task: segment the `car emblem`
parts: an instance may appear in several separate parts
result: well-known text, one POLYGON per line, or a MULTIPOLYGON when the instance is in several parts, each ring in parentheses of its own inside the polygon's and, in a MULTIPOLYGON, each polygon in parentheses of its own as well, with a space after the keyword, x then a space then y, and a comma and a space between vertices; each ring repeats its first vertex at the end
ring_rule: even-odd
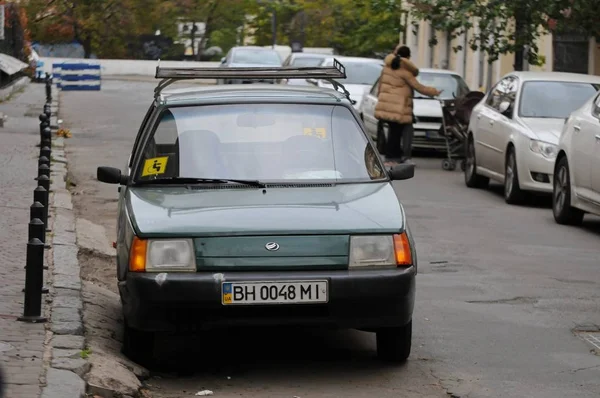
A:
POLYGON ((274 242, 270 242, 265 245, 266 250, 271 251, 275 251, 279 250, 280 247, 278 243, 274 242))

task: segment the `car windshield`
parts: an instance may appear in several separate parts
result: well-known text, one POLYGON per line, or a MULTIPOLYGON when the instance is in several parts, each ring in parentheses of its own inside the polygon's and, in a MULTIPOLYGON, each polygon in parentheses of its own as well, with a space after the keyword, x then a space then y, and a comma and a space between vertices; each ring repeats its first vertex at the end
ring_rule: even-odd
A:
POLYGON ((523 83, 520 101, 519 116, 526 118, 568 118, 572 112, 578 109, 582 106, 600 89, 600 85, 588 83, 552 81, 531 81, 523 83))
POLYGON ((379 158, 352 114, 346 107, 333 105, 289 104, 239 104, 173 107, 164 110, 155 130, 145 147, 136 178, 138 182, 166 178, 170 179, 185 178, 191 179, 250 180, 265 182, 284 183, 317 180, 321 182, 363 182, 388 178, 379 158))
MULTIPOLYGON (((439 97, 435 99, 440 99, 447 100, 460 97, 467 94, 470 90, 465 81, 458 75, 446 73, 439 73, 421 72, 417 77, 417 79, 421 84, 435 88, 443 91, 439 97)), ((422 95, 415 91, 414 98, 432 98, 422 95)))
POLYGON ((305 57, 297 57, 292 60, 290 64, 291 65, 297 67, 314 67, 319 66, 322 61, 323 61, 323 57, 309 57, 303 56, 305 57))
MULTIPOLYGON (((379 77, 384 65, 377 62, 362 62, 340 61, 345 68, 346 72, 346 79, 340 79, 340 83, 346 85, 350 84, 365 85, 371 86, 379 77)), ((329 61, 323 66, 333 66, 333 61, 329 61)))
POLYGON ((281 60, 279 56, 275 51, 265 50, 238 49, 234 51, 232 59, 232 63, 245 64, 253 64, 276 65, 281 65, 281 60))

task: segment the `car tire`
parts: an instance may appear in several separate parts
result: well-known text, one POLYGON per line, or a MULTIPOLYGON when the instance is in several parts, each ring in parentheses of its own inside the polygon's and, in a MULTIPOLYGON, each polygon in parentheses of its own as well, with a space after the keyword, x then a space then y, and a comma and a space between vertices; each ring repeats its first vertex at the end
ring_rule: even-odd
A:
POLYGON ((582 223, 585 212, 571 206, 571 192, 570 175, 568 162, 566 157, 562 157, 558 162, 554 174, 554 179, 552 201, 552 206, 554 218, 557 223, 563 225, 579 225, 582 223))
POLYGON ((513 147, 509 147, 505 165, 504 194, 505 201, 509 204, 520 204, 525 200, 526 194, 520 187, 516 157, 515 151, 513 147))
POLYGON ((376 332, 377 352, 378 359, 388 362, 401 363, 406 361, 410 355, 412 340, 412 321, 401 327, 382 329, 376 332))
POLYGON ((135 362, 146 366, 152 363, 154 359, 154 355, 155 333, 137 330, 128 326, 126 321, 124 321, 123 332, 123 340, 122 353, 135 362))
POLYGON ((386 141, 384 129, 383 124, 383 122, 379 121, 378 120, 377 129, 377 139, 376 146, 378 151, 381 155, 385 155, 386 151, 386 141))
POLYGON ((486 188, 489 183, 489 178, 477 174, 476 158, 474 142, 473 137, 470 135, 467 142, 465 158, 464 162, 465 166, 463 169, 464 173, 464 177, 466 186, 470 188, 486 188))

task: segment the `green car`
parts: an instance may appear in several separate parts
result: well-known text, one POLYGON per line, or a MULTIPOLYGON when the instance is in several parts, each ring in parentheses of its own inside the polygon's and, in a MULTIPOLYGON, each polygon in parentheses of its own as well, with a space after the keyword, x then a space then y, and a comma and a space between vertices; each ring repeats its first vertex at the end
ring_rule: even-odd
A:
POLYGON ((151 360, 155 333, 253 325, 306 325, 357 329, 376 332, 378 357, 387 361, 405 361, 410 354, 417 265, 415 245, 391 181, 413 178, 415 166, 403 163, 387 170, 347 96, 347 91, 336 81, 345 77, 343 66, 336 61, 334 67, 308 68, 237 68, 233 71, 214 68, 183 69, 158 67, 156 78, 163 78, 155 92, 155 98, 140 127, 125 171, 112 167, 98 167, 97 180, 111 184, 119 184, 117 256, 117 273, 124 318, 124 352, 139 362, 151 360), (199 86, 162 92, 168 85, 179 80, 232 77, 243 79, 328 79, 334 88, 256 84, 251 85, 199 86))

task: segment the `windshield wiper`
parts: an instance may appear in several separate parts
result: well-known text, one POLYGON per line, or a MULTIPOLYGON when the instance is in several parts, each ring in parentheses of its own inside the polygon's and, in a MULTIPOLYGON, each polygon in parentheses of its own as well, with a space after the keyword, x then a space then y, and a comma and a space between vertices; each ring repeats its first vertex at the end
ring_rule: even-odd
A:
POLYGON ((236 183, 262 188, 266 187, 265 183, 257 180, 231 179, 209 178, 200 178, 178 177, 171 177, 167 178, 161 178, 150 180, 139 181, 136 183, 140 185, 151 184, 186 184, 209 183, 236 183))

